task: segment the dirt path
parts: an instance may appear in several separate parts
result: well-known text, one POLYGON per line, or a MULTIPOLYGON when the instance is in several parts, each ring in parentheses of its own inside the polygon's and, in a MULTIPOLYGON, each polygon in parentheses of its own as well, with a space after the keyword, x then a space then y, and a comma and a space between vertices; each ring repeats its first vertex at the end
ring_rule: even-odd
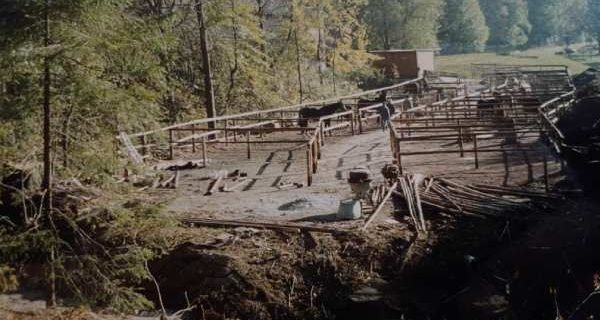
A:
POLYGON ((339 136, 327 137, 319 165, 319 171, 314 177, 313 186, 281 190, 277 187, 279 183, 292 182, 305 184, 306 176, 305 166, 306 160, 304 147, 293 150, 296 146, 285 147, 281 149, 265 148, 257 152, 253 150, 252 160, 240 159, 239 154, 245 155, 245 148, 231 146, 219 151, 213 150, 214 156, 208 169, 188 170, 183 174, 182 185, 174 201, 169 204, 168 209, 178 214, 191 214, 195 216, 207 214, 213 217, 232 219, 266 217, 270 219, 293 220, 311 218, 328 220, 337 210, 339 201, 350 196, 350 189, 345 181, 349 170, 358 166, 364 166, 372 170, 375 177, 379 178, 379 172, 385 163, 389 163, 392 159, 389 149, 389 134, 377 129, 360 135, 354 136, 339 136), (218 170, 226 170, 230 172, 237 169, 247 173, 251 181, 239 191, 228 193, 222 192, 209 196, 204 195, 211 181, 205 178, 213 176, 218 170))
MULTIPOLYGON (((175 214, 206 218, 233 219, 261 219, 291 221, 334 221, 339 201, 352 196, 346 182, 348 171, 358 166, 364 166, 371 170, 376 183, 383 181, 379 172, 383 166, 393 161, 390 149, 389 133, 376 129, 376 123, 370 123, 368 132, 353 136, 348 132, 342 132, 335 136, 327 138, 318 172, 314 177, 313 186, 281 190, 277 187, 279 183, 292 182, 305 184, 306 176, 305 166, 306 162, 305 148, 301 145, 286 145, 278 149, 262 145, 252 149, 252 160, 247 159, 244 144, 213 146, 209 153, 210 163, 207 168, 183 171, 180 186, 174 199, 166 208, 175 214), (236 192, 219 192, 210 196, 205 195, 215 174, 221 170, 233 171, 239 170, 248 174, 249 182, 236 192)), ((403 152, 431 150, 455 150, 458 152, 449 154, 404 157, 402 162, 406 172, 440 176, 471 182, 488 183, 494 185, 523 185, 536 180, 541 182, 543 175, 543 154, 548 149, 535 137, 524 139, 518 144, 506 146, 507 152, 479 153, 480 169, 475 169, 475 157, 470 153, 460 158, 457 143, 435 142, 402 143, 403 152), (540 152, 518 151, 521 149, 536 149, 540 152)), ((492 136, 480 141, 480 149, 500 146, 503 138, 492 136)), ((549 171, 551 177, 559 177, 560 163, 549 156, 549 171)), ((193 154, 185 154, 186 159, 198 158, 193 154)), ((298 139, 297 134, 290 134, 289 139, 298 139)), ((230 187, 236 182, 226 181, 230 187)))

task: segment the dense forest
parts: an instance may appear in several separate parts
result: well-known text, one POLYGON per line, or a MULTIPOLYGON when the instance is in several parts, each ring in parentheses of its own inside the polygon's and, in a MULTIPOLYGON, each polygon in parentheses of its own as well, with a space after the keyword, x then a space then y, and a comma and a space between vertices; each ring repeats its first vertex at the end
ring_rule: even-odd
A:
MULTIPOLYGON (((49 187, 51 175, 58 178, 77 177, 80 181, 105 188, 119 167, 114 137, 121 131, 132 132, 155 128, 185 120, 293 104, 344 93, 385 80, 370 66, 374 58, 368 50, 424 48, 439 48, 443 54, 513 50, 553 44, 568 45, 587 39, 600 40, 600 1, 592 0, 4 0, 0 5, 0 170, 0 176, 26 164, 37 168, 43 178, 37 183, 49 187), (43 161, 52 164, 41 174, 43 161)), ((157 219, 132 228, 135 221, 117 214, 118 220, 111 231, 121 241, 135 243, 125 252, 118 251, 119 267, 92 258, 80 262, 88 273, 72 274, 72 286, 81 288, 92 278, 107 281, 77 294, 91 304, 109 305, 119 309, 135 309, 141 306, 132 302, 138 293, 118 287, 119 279, 136 279, 145 275, 143 261, 162 239, 143 244, 130 237, 133 231, 165 223, 157 219), (126 261, 131 268, 120 268, 126 261)), ((30 232, 15 240, 13 223, 0 225, 0 242, 11 238, 11 245, 3 247, 0 262, 0 280, 6 263, 33 255, 19 251, 25 248, 58 246, 57 240, 44 233, 35 239, 30 232)), ((27 220, 18 232, 38 228, 37 223, 27 220)), ((51 257, 54 251, 41 252, 51 257)), ((139 214, 147 216, 149 208, 139 214)))
POLYGON ((402 0, 297 0, 289 1, 267 0, 187 1, 172 0, 102 1, 29 0, 25 1, 5 1, 0 8, 0 62, 4 71, 0 76, 1 101, 0 156, 4 159, 18 160, 39 154, 42 103, 46 98, 52 107, 51 130, 53 134, 52 148, 56 149, 54 168, 57 172, 98 168, 100 173, 112 164, 111 152, 114 134, 120 130, 133 131, 190 118, 229 113, 295 103, 347 91, 376 77, 368 62, 374 58, 366 52, 370 49, 412 48, 438 48, 447 53, 475 52, 485 50, 506 50, 557 43, 568 44, 597 35, 596 1, 574 0, 565 1, 509 0, 402 0), (21 150, 30 150, 33 155, 24 155, 21 150))

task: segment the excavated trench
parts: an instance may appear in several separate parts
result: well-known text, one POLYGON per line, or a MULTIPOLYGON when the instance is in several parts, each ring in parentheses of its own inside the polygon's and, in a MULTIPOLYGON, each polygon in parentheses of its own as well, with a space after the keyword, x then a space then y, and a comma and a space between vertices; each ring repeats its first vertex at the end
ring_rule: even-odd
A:
MULTIPOLYGON (((598 203, 591 198, 576 197, 549 204, 544 212, 524 212, 510 219, 498 219, 473 217, 456 219, 429 214, 430 233, 428 237, 417 237, 414 233, 405 231, 390 234, 389 230, 379 230, 373 235, 348 235, 292 234, 248 229, 222 230, 208 243, 187 243, 150 266, 159 283, 165 305, 169 310, 181 310, 191 303, 200 306, 193 311, 193 319, 336 319, 546 319, 556 317, 558 311, 563 316, 576 315, 570 319, 588 319, 583 316, 599 315, 598 305, 587 304, 576 313, 577 306, 594 290, 594 274, 600 273, 600 255, 596 254, 600 243, 600 220, 598 203)), ((156 299, 153 287, 148 285, 148 294, 156 299)))

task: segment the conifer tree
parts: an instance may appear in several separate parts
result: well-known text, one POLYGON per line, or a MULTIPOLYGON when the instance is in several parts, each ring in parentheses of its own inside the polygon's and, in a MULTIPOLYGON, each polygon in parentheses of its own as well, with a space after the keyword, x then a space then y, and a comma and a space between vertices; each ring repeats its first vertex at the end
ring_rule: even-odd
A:
POLYGON ((594 0, 587 0, 587 10, 585 18, 586 24, 586 30, 593 36, 597 43, 599 54, 600 52, 600 1, 594 0))
POLYGON ((437 38, 437 34, 442 5, 440 0, 370 0, 363 11, 363 18, 368 25, 370 45, 371 49, 381 49, 388 50, 393 48, 398 49, 431 48, 438 45, 437 38))
POLYGON ((489 30, 479 4, 478 0, 445 0, 444 13, 441 19, 441 27, 438 33, 442 47, 445 52, 455 53, 474 52, 484 51, 487 40, 489 36, 489 30))
POLYGON ((490 35, 487 45, 498 50, 519 48, 528 42, 528 35, 531 29, 531 26, 528 20, 528 13, 527 6, 524 0, 479 0, 490 31, 490 35))

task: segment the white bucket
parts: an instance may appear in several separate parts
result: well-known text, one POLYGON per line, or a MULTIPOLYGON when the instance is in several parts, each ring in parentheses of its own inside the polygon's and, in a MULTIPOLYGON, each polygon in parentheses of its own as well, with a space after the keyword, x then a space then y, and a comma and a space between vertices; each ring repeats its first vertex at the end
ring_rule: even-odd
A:
POLYGON ((346 200, 341 200, 339 206, 337 214, 337 219, 350 220, 354 220, 362 218, 362 209, 360 201, 355 199, 344 199, 346 200))

